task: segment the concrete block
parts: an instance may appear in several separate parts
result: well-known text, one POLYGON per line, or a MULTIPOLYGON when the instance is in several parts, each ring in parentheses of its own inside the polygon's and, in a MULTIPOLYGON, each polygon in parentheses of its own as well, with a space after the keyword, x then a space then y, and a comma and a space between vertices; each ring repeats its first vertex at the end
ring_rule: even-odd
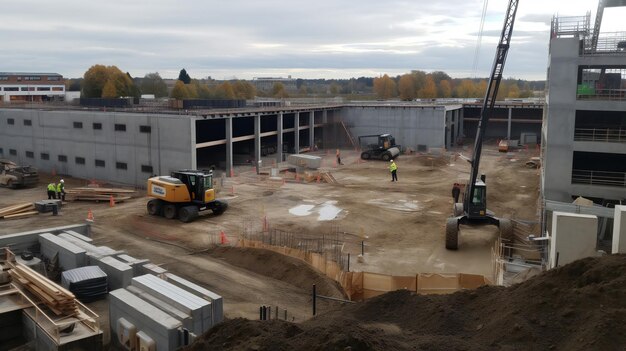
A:
POLYGON ((622 254, 626 253, 626 206, 622 205, 615 205, 614 224, 613 228, 612 251, 613 254, 622 254))
POLYGON ((89 237, 79 233, 73 230, 65 230, 62 232, 73 236, 83 241, 90 243, 94 240, 89 237))
POLYGON ((598 220, 596 216, 561 212, 553 211, 552 226, 550 244, 550 255, 549 260, 550 268, 554 268, 560 266, 570 263, 576 260, 597 255, 596 248, 598 225, 597 227, 598 220), (557 252, 559 257, 557 263, 557 252))
POLYGON ((108 284, 109 290, 113 290, 126 287, 130 285, 133 277, 133 269, 128 265, 110 256, 106 256, 96 261, 96 264, 107 274, 108 278, 108 284))
POLYGON ((212 326, 211 303, 164 280, 153 275, 147 274, 132 279, 132 286, 136 287, 163 301, 181 311, 191 316, 193 323, 192 331, 197 335, 201 334, 212 326))
POLYGON ((88 236, 90 227, 84 224, 77 225, 73 225, 58 227, 46 228, 0 236, 0 247, 10 247, 14 253, 19 254, 24 251, 28 251, 37 253, 40 252, 39 235, 45 233, 50 233, 55 234, 67 230, 71 230, 88 236))
POLYGON ((116 256, 118 259, 125 263, 129 265, 133 268, 133 276, 138 276, 146 273, 142 271, 144 270, 142 266, 149 263, 149 259, 138 259, 133 257, 126 254, 121 254, 116 256))
POLYGON ((159 266, 152 263, 148 263, 141 266, 141 269, 139 270, 141 274, 140 275, 148 274, 152 274, 160 277, 164 275, 167 271, 167 270, 159 266))
POLYGON ((292 154, 287 157, 287 162, 292 165, 305 168, 313 169, 317 169, 321 167, 321 157, 302 154, 292 154))
POLYGON ((86 263, 86 251, 70 242, 54 235, 50 233, 39 234, 39 240, 41 247, 41 252, 44 257, 51 259, 58 253, 60 266, 62 270, 68 270, 84 266, 86 263))
POLYGON ((125 289, 137 296, 148 302, 182 323, 184 328, 186 328, 192 332, 194 327, 193 322, 191 315, 182 311, 155 296, 151 295, 150 293, 135 286, 131 285, 125 288, 125 289))
POLYGON ((166 281, 183 289, 184 290, 201 297, 211 302, 213 325, 223 322, 223 298, 219 295, 181 277, 171 273, 164 273, 166 281))
POLYGON ((125 289, 119 289, 109 293, 109 316, 111 335, 111 342, 116 345, 120 346, 116 336, 117 327, 117 323, 120 318, 124 318, 135 326, 137 330, 142 331, 156 342, 157 351, 166 351, 178 349, 180 345, 178 329, 182 326, 181 322, 144 300, 125 289))

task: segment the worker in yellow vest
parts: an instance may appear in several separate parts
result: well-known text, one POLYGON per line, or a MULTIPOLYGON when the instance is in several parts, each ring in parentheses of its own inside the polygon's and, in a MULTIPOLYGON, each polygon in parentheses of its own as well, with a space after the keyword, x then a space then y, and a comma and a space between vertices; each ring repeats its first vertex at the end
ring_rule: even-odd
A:
POLYGON ((390 170, 392 178, 392 182, 398 180, 397 177, 397 166, 392 158, 390 161, 389 171, 390 170))
POLYGON ((56 186, 54 183, 50 183, 47 187, 47 191, 48 199, 56 199, 56 186))
POLYGON ((57 185, 56 188, 57 198, 63 200, 61 201, 65 201, 65 193, 66 195, 64 188, 64 181, 62 178, 57 185))

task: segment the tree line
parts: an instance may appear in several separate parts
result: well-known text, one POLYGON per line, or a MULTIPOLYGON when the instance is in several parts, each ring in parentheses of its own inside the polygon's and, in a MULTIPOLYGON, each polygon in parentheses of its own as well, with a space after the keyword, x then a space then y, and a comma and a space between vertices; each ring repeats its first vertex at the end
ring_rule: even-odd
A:
MULTIPOLYGON (((283 84, 277 81, 269 91, 258 91, 252 83, 242 80, 219 81, 209 78, 200 80, 191 78, 185 69, 181 69, 178 78, 171 91, 158 72, 148 73, 142 78, 134 78, 127 72, 125 73, 115 66, 94 65, 87 70, 82 79, 66 81, 68 91, 81 91, 83 97, 92 97, 111 98, 131 96, 138 97, 142 94, 153 94, 156 98, 169 97, 176 99, 252 99, 257 96, 273 97, 278 98, 320 96, 338 96, 362 98, 397 99, 408 101, 419 99, 446 98, 484 98, 487 83, 487 79, 452 78, 443 71, 428 72, 416 70, 392 78, 386 74, 375 78, 365 77, 346 79, 296 79, 297 91, 287 92, 283 84)), ((534 91, 542 91, 545 85, 544 81, 530 81, 514 79, 502 79, 497 99, 512 98, 524 98, 533 96, 534 91)))

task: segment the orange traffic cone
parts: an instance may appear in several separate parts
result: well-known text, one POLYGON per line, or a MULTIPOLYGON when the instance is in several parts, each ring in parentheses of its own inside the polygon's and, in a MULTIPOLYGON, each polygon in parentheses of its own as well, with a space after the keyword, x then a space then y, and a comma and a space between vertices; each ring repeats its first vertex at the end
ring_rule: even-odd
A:
POLYGON ((223 230, 222 232, 221 230, 220 235, 220 244, 225 245, 223 244, 228 244, 229 241, 228 240, 223 230))
POLYGON ((89 222, 94 222, 94 216, 91 209, 88 210, 87 219, 85 219, 89 222))
POLYGON ((114 195, 110 195, 109 204, 110 207, 114 207, 115 205, 115 200, 113 196, 114 195))

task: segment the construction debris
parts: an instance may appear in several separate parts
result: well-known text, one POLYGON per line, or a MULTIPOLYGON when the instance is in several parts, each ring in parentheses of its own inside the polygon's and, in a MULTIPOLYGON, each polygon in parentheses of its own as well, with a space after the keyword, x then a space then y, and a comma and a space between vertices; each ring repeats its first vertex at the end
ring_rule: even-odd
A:
POLYGON ((0 208, 0 218, 6 219, 10 219, 21 218, 38 214, 33 203, 24 203, 20 204, 14 205, 8 207, 0 208))
POLYGON ((134 190, 123 189, 119 188, 105 188, 85 187, 66 189, 67 200, 72 201, 93 201, 97 202, 104 201, 109 201, 113 197, 114 202, 121 202, 130 199, 135 192, 134 190))
POLYGON ((541 166, 541 161, 540 157, 531 157, 530 160, 525 163, 528 168, 540 168, 541 166))
POLYGON ((57 315, 72 316, 78 315, 80 312, 73 294, 67 290, 44 277, 30 268, 20 263, 16 263, 9 272, 15 283, 26 289, 33 294, 57 315))

